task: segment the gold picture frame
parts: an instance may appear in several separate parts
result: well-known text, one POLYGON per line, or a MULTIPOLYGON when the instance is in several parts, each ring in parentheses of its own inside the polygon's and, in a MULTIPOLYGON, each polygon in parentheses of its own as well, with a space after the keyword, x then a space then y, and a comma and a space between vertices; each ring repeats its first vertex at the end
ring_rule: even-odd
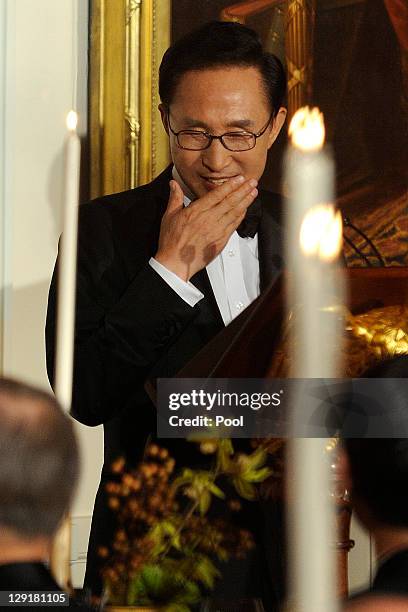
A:
POLYGON ((169 163, 168 145, 157 108, 159 101, 157 87, 158 68, 163 54, 170 44, 170 18, 171 0, 90 0, 90 67, 89 90, 90 176, 90 198, 133 188, 150 181, 169 163))

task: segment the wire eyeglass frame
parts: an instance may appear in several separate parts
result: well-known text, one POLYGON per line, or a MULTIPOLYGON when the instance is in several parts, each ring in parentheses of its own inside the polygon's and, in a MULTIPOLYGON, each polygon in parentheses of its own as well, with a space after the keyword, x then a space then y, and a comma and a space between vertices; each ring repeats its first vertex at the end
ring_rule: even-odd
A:
POLYGON ((273 111, 266 124, 259 132, 255 133, 249 131, 233 132, 227 132, 221 135, 217 136, 204 131, 194 130, 180 130, 179 132, 175 132, 171 126, 170 121, 170 113, 168 110, 167 114, 168 126, 170 131, 176 138, 177 144, 181 149, 194 151, 205 150, 211 146, 213 140, 219 140, 224 147, 226 149, 233 152, 241 152, 251 150, 256 146, 257 140, 260 137, 265 133, 275 115, 273 111), (207 141, 204 146, 190 147, 183 146, 180 142, 180 135, 187 135, 205 137, 207 141), (224 140, 225 137, 231 137, 235 138, 244 136, 251 137, 251 146, 236 149, 228 146, 224 140))

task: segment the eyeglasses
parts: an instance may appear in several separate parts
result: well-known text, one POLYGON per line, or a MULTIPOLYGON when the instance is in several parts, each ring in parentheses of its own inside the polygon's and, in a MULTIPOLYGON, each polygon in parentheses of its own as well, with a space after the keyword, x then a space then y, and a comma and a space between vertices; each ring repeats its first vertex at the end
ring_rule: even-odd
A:
POLYGON ((168 111, 167 115, 168 119, 168 125, 171 132, 176 138, 178 146, 183 149, 197 151, 209 148, 213 140, 219 140, 226 149, 234 152, 252 150, 255 146, 258 138, 262 136, 266 131, 275 113, 271 114, 265 126, 257 133, 245 131, 228 132, 218 136, 213 135, 203 131, 189 130, 182 130, 175 133, 170 124, 170 117, 168 111))

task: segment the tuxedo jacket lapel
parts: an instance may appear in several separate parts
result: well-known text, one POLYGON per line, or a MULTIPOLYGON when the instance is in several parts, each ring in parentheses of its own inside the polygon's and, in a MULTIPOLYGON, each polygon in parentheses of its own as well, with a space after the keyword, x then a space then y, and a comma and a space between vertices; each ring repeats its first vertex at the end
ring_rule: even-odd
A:
POLYGON ((205 268, 194 275, 191 279, 192 284, 198 289, 206 296, 207 300, 207 305, 210 312, 212 312, 218 324, 223 327, 224 325, 223 319, 216 300, 207 271, 205 268))
POLYGON ((260 198, 263 204, 262 215, 258 232, 258 243, 260 278, 260 288, 261 292, 265 290, 272 281, 277 278, 283 266, 283 260, 282 256, 283 250, 282 227, 282 204, 280 196, 270 193, 266 194, 261 192, 260 198))

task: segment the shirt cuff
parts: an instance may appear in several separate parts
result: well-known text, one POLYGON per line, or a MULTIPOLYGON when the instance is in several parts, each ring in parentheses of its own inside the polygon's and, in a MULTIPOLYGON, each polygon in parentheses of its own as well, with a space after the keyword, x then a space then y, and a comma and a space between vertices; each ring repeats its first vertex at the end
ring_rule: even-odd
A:
POLYGON ((192 283, 183 281, 183 280, 152 257, 149 261, 149 264, 162 278, 184 301, 192 307, 194 307, 204 296, 192 283))

